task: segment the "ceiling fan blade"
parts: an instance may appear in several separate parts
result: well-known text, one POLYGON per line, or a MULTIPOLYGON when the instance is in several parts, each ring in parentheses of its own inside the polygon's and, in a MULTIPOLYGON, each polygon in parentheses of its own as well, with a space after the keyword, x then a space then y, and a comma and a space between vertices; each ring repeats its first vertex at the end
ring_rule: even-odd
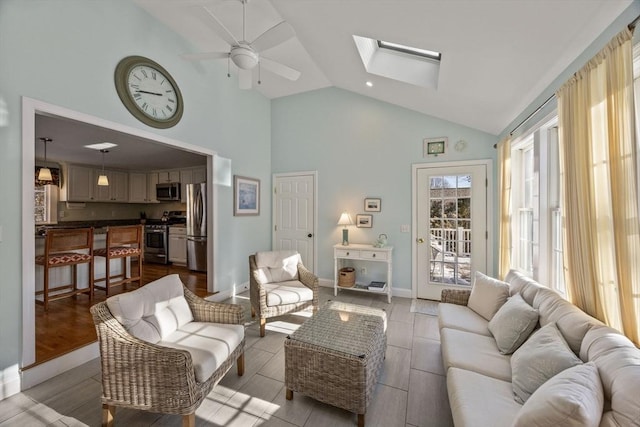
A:
POLYGON ((241 89, 251 89, 252 85, 252 71, 250 70, 238 69, 239 87, 241 89))
POLYGON ((223 23, 218 20, 214 13, 205 6, 202 7, 206 13, 205 15, 197 14, 200 16, 202 16, 206 24, 210 26, 216 33, 220 37, 225 41, 231 46, 237 46, 239 43, 237 39, 233 35, 224 25, 223 23))
POLYGON ((285 78, 290 80, 295 81, 300 77, 301 73, 297 70, 265 57, 261 56, 260 59, 260 65, 265 69, 273 73, 281 76, 285 78))
POLYGON ((225 59, 229 57, 229 52, 203 52, 201 53, 196 53, 182 54, 181 57, 186 60, 192 61, 212 59, 225 59))
POLYGON ((267 50, 284 42, 295 36, 295 32, 292 26, 285 21, 282 21, 264 32, 251 43, 253 49, 259 52, 267 50))

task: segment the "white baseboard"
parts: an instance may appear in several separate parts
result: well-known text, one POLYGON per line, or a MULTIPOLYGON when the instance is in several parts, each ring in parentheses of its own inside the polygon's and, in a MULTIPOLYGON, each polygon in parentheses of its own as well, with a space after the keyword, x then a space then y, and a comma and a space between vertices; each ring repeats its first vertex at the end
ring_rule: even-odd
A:
POLYGON ((245 283, 238 285, 233 286, 232 288, 224 291, 219 292, 211 296, 206 298, 207 300, 217 302, 221 302, 228 299, 233 297, 238 294, 242 293, 249 290, 249 282, 245 282, 245 283))
POLYGON ((17 364, 6 368, 0 371, 0 401, 18 393, 21 391, 21 383, 19 366, 17 364))
POLYGON ((71 352, 63 355, 52 360, 22 371, 22 390, 28 389, 47 380, 100 356, 98 342, 90 344, 71 352))

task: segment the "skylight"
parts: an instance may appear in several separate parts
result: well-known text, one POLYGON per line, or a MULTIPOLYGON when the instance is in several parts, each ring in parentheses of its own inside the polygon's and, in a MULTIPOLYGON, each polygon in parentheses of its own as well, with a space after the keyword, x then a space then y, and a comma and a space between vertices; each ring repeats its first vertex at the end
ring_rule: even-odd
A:
POLYGON ((113 143, 107 142, 101 142, 103 143, 98 143, 86 145, 83 146, 86 148, 97 150, 104 150, 112 148, 117 146, 118 145, 113 143))
POLYGON ((441 57, 441 53, 434 51, 418 48, 408 46, 396 43, 388 42, 377 39, 378 47, 409 54, 440 61, 441 57))
POLYGON ((413 47, 397 43, 390 42, 354 35, 354 40, 364 66, 367 72, 373 74, 406 83, 430 89, 437 89, 439 73, 442 55, 438 52, 431 50, 413 47))

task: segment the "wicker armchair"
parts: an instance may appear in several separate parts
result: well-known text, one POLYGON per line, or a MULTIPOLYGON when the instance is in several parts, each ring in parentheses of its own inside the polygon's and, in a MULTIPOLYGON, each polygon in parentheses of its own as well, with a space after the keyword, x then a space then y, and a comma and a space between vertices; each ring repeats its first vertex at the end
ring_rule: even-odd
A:
POLYGON ((279 316, 304 309, 312 305, 317 312, 318 304, 318 278, 303 265, 299 254, 295 251, 274 251, 270 252, 259 252, 254 255, 249 256, 250 278, 250 290, 251 312, 252 317, 258 316, 260 320, 260 336, 264 338, 267 318, 279 316))
MULTIPOLYGON (((234 348, 226 349, 229 353, 227 358, 216 367, 212 367, 213 373, 198 381, 198 374, 203 375, 202 370, 198 371, 198 363, 202 361, 202 355, 193 354, 177 343, 175 348, 163 345, 164 341, 155 344, 132 335, 133 328, 129 328, 116 318, 107 300, 91 307, 100 347, 102 371, 102 386, 103 426, 113 426, 115 406, 119 406, 160 413, 182 415, 183 426, 194 426, 196 410, 212 389, 237 361, 237 374, 244 375, 244 329, 234 328, 236 332, 241 331, 235 339, 240 343, 234 348)), ((242 307, 238 305, 208 302, 183 287, 184 297, 194 319, 186 325, 196 326, 199 335, 204 329, 202 322, 213 328, 231 328, 231 325, 244 325, 244 313, 242 307)), ((140 312, 153 305, 152 301, 140 308, 140 312)), ((145 291, 152 283, 130 293, 145 291)), ((213 342, 219 336, 211 336, 213 342)), ((113 299, 124 294, 109 298, 113 299)))

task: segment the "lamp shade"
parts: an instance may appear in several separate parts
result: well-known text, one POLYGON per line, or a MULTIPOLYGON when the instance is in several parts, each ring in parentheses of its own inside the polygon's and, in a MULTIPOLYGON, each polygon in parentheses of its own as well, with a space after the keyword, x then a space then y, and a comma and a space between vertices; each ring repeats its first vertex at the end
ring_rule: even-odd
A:
POLYGON ((109 186, 108 178, 107 176, 103 174, 98 177, 98 180, 97 185, 100 186, 109 186))
POLYGON ((337 225, 347 226, 349 225, 353 225, 353 221, 349 214, 347 212, 343 212, 340 217, 338 221, 337 225))
POLYGON ((44 168, 40 168, 38 175, 38 180, 41 181, 52 181, 52 176, 51 171, 49 168, 43 167, 44 168))

